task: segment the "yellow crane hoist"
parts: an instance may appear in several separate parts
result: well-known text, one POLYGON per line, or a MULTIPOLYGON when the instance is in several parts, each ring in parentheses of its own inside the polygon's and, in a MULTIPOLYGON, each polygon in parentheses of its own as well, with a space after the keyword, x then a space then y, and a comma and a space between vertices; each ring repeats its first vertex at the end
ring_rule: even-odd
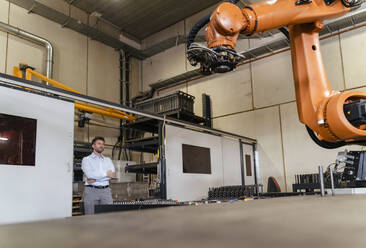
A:
MULTIPOLYGON (((39 78, 45 82, 49 83, 51 85, 64 90, 75 93, 82 94, 82 93, 57 81, 47 77, 37 72, 31 67, 26 64, 22 63, 17 66, 13 66, 13 75, 19 78, 23 78, 31 81, 33 77, 39 78)), ((74 103, 76 109, 88 112, 99 114, 110 117, 129 121, 133 121, 137 118, 122 111, 111 108, 101 107, 96 106, 79 102, 74 103)))

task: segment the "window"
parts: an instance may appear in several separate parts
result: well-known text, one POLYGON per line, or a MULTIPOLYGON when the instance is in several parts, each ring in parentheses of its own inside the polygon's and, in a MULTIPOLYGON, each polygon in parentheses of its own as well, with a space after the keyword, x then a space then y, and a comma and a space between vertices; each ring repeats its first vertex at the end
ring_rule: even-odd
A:
POLYGON ((182 145, 183 161, 183 173, 209 174, 211 174, 211 162, 210 149, 208 148, 195 146, 184 144, 182 145))
POLYGON ((0 113, 0 164, 15 165, 31 166, 35 166, 36 133, 37 120, 33 119, 16 116, 9 115, 0 113))
POLYGON ((247 154, 245 156, 246 172, 246 176, 252 176, 252 171, 251 160, 251 156, 247 154))

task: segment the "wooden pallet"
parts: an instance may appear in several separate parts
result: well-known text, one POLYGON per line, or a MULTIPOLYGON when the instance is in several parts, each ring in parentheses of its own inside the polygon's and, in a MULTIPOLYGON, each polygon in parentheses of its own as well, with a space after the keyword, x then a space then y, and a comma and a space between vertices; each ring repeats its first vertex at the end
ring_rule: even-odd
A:
POLYGON ((83 201, 82 196, 81 194, 75 194, 73 195, 72 206, 72 216, 78 216, 83 215, 82 208, 83 201))

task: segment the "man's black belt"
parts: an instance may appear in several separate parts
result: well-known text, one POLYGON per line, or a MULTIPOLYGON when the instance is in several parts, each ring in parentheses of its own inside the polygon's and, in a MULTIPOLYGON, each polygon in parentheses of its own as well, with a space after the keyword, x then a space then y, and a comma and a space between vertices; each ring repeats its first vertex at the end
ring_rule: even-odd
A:
POLYGON ((86 185, 86 187, 88 187, 100 189, 104 189, 109 187, 109 185, 103 186, 98 186, 90 185, 86 185))

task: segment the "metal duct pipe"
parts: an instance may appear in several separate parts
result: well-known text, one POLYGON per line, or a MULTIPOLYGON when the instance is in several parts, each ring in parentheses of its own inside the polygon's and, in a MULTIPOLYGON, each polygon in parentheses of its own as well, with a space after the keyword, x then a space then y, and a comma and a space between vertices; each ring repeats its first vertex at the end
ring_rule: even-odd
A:
POLYGON ((0 22, 0 30, 2 30, 6 32, 35 43, 41 45, 45 47, 47 51, 46 68, 46 75, 49 79, 53 77, 53 64, 54 50, 52 45, 49 41, 45 39, 15 27, 14 27, 2 22, 0 22))

